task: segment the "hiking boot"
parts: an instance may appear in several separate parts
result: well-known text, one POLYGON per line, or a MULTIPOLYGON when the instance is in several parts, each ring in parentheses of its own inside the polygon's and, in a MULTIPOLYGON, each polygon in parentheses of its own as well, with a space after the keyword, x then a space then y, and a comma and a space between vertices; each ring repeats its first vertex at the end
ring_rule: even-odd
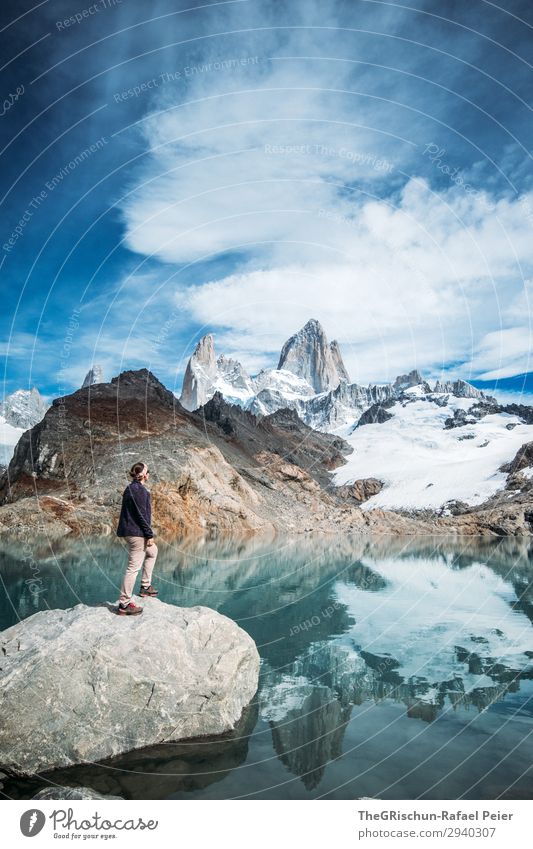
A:
POLYGON ((117 609, 117 615, 137 615, 142 614, 143 608, 132 602, 124 606, 121 602, 117 609))
POLYGON ((159 592, 151 585, 147 586, 149 587, 145 587, 141 586, 139 595, 142 597, 156 596, 159 592))

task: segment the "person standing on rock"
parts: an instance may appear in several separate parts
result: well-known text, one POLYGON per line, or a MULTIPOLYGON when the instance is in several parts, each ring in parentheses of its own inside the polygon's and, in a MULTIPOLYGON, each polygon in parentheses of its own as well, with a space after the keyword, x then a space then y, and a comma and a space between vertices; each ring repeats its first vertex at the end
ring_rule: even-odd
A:
POLYGON ((132 481, 123 492, 121 512, 117 529, 117 536, 125 538, 128 548, 128 562, 120 593, 119 605, 117 611, 118 615, 139 615, 144 609, 131 601, 137 573, 142 569, 140 596, 144 597, 157 596, 157 591, 151 584, 151 579, 158 552, 151 526, 151 503, 150 492, 144 487, 150 473, 146 463, 138 462, 133 465, 129 473, 132 481))

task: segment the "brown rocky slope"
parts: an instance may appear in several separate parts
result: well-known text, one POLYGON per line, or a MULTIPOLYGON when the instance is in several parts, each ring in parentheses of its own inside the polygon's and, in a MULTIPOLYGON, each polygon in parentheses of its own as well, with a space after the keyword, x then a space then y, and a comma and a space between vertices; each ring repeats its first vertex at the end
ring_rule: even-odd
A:
MULTIPOLYGON (((218 394, 194 414, 185 410, 176 399, 148 370, 126 371, 109 383, 95 384, 55 400, 41 422, 22 436, 8 469, 0 479, 0 535, 26 536, 40 532, 53 535, 113 532, 129 467, 140 458, 150 465, 155 525, 159 533, 184 536, 188 534, 365 531, 400 534, 445 534, 521 535, 532 533, 533 500, 526 485, 517 495, 494 500, 484 507, 457 511, 457 515, 444 518, 431 514, 411 516, 383 510, 361 511, 358 505, 380 487, 379 480, 358 481, 351 487, 334 488, 330 481, 330 471, 342 464, 351 449, 341 438, 311 430, 290 410, 281 410, 260 420, 238 407, 227 404, 218 394)), ((513 466, 514 486, 517 472, 513 466)))

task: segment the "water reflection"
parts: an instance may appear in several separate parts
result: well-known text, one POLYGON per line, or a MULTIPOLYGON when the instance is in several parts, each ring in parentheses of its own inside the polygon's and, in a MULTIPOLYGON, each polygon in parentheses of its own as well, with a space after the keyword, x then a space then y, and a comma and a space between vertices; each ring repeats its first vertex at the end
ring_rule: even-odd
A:
MULTIPOLYGON (((164 798, 181 795, 224 794, 212 784, 239 786, 236 776, 245 771, 250 792, 260 791, 276 760, 283 772, 274 779, 283 786, 283 774, 298 777, 304 794, 316 795, 349 761, 355 769, 346 737, 352 737, 357 706, 375 706, 374 717, 379 728, 378 706, 398 705, 405 720, 428 728, 441 718, 464 727, 466 714, 472 719, 510 697, 519 698, 524 735, 533 730, 529 694, 520 695, 525 683, 533 678, 531 623, 533 619, 533 552, 528 538, 496 541, 343 537, 334 540, 308 538, 267 544, 259 539, 161 544, 157 578, 163 601, 183 605, 206 604, 233 618, 256 639, 262 659, 261 682, 256 704, 247 712, 237 733, 223 740, 161 747, 119 757, 101 767, 78 767, 54 773, 53 781, 87 783, 103 792, 134 798, 164 798)), ((0 611, 3 628, 40 609, 116 600, 125 554, 117 540, 64 540, 51 548, 45 541, 35 545, 32 564, 15 549, 3 548, 1 569, 5 590, 0 611), (28 580, 37 562, 43 592, 32 594, 28 580)), ((28 782, 11 783, 11 795, 30 793, 28 782)), ((482 731, 483 716, 475 726, 482 731)))

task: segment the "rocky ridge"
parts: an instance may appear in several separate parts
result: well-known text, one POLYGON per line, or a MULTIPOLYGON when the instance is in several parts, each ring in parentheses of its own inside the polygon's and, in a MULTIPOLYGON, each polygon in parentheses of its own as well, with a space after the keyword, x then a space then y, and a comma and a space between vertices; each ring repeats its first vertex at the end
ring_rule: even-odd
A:
MULTIPOLYGON (((54 401, 41 422, 21 437, 8 469, 0 479, 0 534, 14 538, 40 532, 54 535, 114 532, 129 466, 141 457, 151 465, 151 489, 158 532, 182 536, 233 533, 371 532, 401 534, 439 534, 448 533, 501 535, 530 534, 533 521, 533 503, 529 479, 523 471, 508 473, 514 489, 473 508, 459 504, 445 516, 432 511, 406 512, 382 509, 363 510, 359 507, 382 490, 382 480, 376 475, 355 476, 348 486, 333 485, 333 477, 354 454, 344 438, 310 429, 293 410, 284 409, 260 418, 239 406, 228 404, 219 393, 194 414, 184 409, 173 395, 147 370, 125 372, 108 383, 93 385, 54 401), (520 488, 516 486, 516 474, 520 474, 520 488)), ((359 429, 376 428, 375 439, 386 425, 376 424, 359 429)))
POLYGON ((252 414, 216 398, 196 414, 189 413, 149 371, 125 372, 107 384, 97 384, 56 400, 40 423, 22 436, 6 473, 0 480, 0 532, 23 535, 40 524, 50 533, 111 532, 119 511, 122 490, 127 481, 127 470, 138 457, 145 457, 152 467, 152 494, 160 531, 174 534, 292 530, 329 525, 334 497, 327 492, 327 470, 343 462, 343 451, 350 451, 342 440, 312 431, 292 413, 281 412, 258 421, 252 414))

